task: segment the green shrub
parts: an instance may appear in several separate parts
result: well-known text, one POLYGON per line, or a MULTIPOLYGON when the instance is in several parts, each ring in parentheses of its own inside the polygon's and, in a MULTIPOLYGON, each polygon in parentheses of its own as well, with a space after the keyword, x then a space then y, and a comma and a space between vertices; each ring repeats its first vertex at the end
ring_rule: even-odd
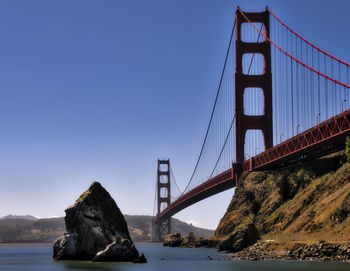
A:
POLYGON ((289 185, 288 176, 287 172, 283 172, 279 179, 277 183, 277 186, 279 190, 279 193, 283 201, 284 201, 290 198, 290 192, 289 185))
POLYGON ((346 138, 345 151, 345 155, 348 163, 349 161, 350 163, 350 138, 348 135, 346 138))

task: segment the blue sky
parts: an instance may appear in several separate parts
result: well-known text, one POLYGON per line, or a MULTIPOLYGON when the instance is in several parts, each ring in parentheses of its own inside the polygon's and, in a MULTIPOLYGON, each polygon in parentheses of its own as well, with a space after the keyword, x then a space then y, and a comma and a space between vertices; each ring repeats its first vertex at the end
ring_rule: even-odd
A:
MULTIPOLYGON (((185 187, 191 173, 202 142, 214 99, 237 4, 246 11, 262 11, 267 4, 272 11, 296 31, 331 54, 350 62, 348 18, 350 1, 274 1, 156 0, 92 1, 88 0, 62 1, 34 0, 30 1, 0 0, 0 216, 8 214, 30 214, 43 217, 64 215, 64 210, 95 180, 100 181, 113 196, 124 214, 152 214, 155 187, 157 158, 170 158, 177 179, 181 187, 185 187)), ((204 227, 215 228, 226 209, 234 191, 227 191, 201 202, 179 213, 175 217, 204 227)))

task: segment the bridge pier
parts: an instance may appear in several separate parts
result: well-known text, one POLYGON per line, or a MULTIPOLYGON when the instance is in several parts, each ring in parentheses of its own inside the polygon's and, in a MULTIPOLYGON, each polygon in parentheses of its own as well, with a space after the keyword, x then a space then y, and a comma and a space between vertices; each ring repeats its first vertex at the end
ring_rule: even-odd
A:
POLYGON ((239 180, 241 176, 242 172, 242 164, 240 163, 234 163, 233 162, 232 167, 233 176, 232 176, 235 182, 236 186, 237 188, 238 186, 239 180))
MULTIPOLYGON (((169 159, 167 160, 158 160, 157 179, 157 218, 162 210, 169 206, 171 202, 170 193, 170 163, 169 159)), ((171 233, 171 218, 163 220, 158 219, 156 223, 153 223, 153 229, 152 236, 153 236, 152 240, 157 241, 162 241, 167 234, 171 233)))

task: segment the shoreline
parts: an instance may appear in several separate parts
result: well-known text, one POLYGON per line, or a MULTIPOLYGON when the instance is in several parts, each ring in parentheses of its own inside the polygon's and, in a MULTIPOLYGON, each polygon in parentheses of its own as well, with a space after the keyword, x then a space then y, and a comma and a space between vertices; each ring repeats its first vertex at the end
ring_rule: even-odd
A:
POLYGON ((335 243, 331 243, 324 241, 316 241, 311 243, 295 242, 284 242, 262 241, 261 240, 253 245, 233 254, 233 258, 237 259, 254 260, 282 260, 322 262, 350 262, 350 242, 335 243))
POLYGON ((222 253, 232 254, 232 259, 241 260, 261 261, 268 260, 280 260, 324 262, 326 261, 333 262, 350 262, 350 241, 334 241, 328 242, 323 240, 301 241, 289 240, 285 241, 267 240, 260 240, 253 244, 245 248, 238 251, 230 250, 225 251, 220 249, 220 240, 211 240, 195 238, 183 238, 178 234, 173 234, 168 236, 162 246, 185 248, 214 248, 222 253))
MULTIPOLYGON (((227 254, 231 254, 231 259, 236 260, 261 261, 294 261, 317 262, 341 262, 350 263, 350 242, 338 242, 330 243, 325 241, 303 242, 296 241, 294 242, 279 242, 271 240, 261 240, 254 244, 238 252, 224 251, 220 251, 220 253, 227 254)), ((205 243, 205 245, 200 245, 199 242, 193 243, 186 243, 176 246, 170 246, 168 247, 187 248, 199 248, 218 249, 217 245, 210 245, 202 240, 201 244, 205 243)), ((0 245, 15 245, 48 244, 53 244, 53 242, 0 242, 0 245)), ((135 243, 151 244, 156 242, 137 242, 135 243)))

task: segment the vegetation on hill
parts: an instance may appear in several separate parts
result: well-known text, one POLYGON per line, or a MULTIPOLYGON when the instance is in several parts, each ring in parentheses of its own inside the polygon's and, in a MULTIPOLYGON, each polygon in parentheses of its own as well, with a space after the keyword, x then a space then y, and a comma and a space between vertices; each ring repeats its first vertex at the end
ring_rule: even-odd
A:
POLYGON ((235 230, 243 225, 250 223, 255 225, 263 239, 272 239, 282 241, 298 241, 325 240, 330 242, 349 241, 350 237, 350 164, 345 162, 344 153, 340 153, 325 157, 306 163, 285 169, 268 172, 253 172, 241 177, 239 185, 225 214, 218 226, 215 233, 215 238, 223 240, 235 230))
POLYGON ((350 163, 350 138, 348 135, 346 138, 345 151, 345 155, 348 163, 349 161, 350 163))
POLYGON ((15 218, 17 219, 10 218, 0 219, 0 242, 51 242, 57 238, 62 235, 65 229, 64 218, 58 218, 42 219, 34 220, 23 218, 15 218))

